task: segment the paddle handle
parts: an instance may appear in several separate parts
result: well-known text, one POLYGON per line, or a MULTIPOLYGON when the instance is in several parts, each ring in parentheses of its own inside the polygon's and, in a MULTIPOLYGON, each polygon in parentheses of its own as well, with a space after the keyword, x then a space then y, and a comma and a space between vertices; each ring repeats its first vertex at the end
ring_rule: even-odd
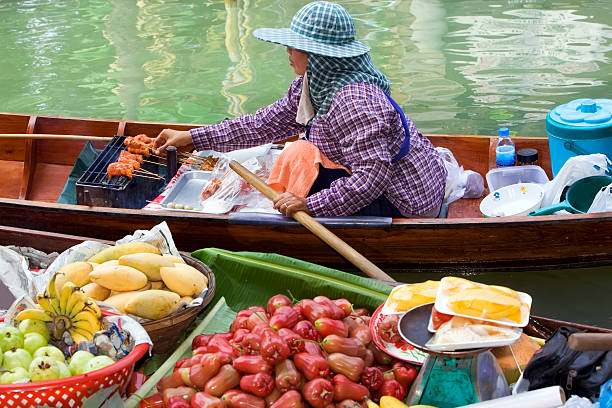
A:
POLYGON ((0 138, 15 138, 38 139, 49 139, 72 140, 87 140, 106 141, 110 141, 114 138, 110 137, 91 136, 79 135, 69 135, 47 134, 15 134, 9 133, 7 134, 0 134, 0 138))
POLYGON ((568 346, 574 350, 612 350, 612 333, 574 333, 569 336, 568 341, 568 346))
MULTIPOLYGON (((297 221, 319 238, 339 253, 359 269, 371 278, 382 280, 393 281, 395 280, 391 277, 321 224, 304 211, 298 211, 292 215, 297 221)), ((279 193, 250 171, 236 161, 232 160, 229 164, 230 168, 237 173, 269 199, 274 200, 279 194, 279 193)))

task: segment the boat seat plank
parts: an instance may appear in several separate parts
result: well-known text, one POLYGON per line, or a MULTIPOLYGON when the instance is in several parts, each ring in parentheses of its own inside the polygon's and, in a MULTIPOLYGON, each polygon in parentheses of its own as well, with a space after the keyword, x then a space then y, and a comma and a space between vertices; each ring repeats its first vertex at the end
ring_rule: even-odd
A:
MULTIPOLYGON (((73 166, 86 143, 86 141, 63 140, 45 140, 39 139, 37 142, 36 157, 38 162, 68 166, 73 166)), ((92 141, 94 147, 101 151, 108 142, 104 141, 92 141)))
MULTIPOLYGON (((467 218, 482 217, 482 213, 480 211, 480 202, 482 201, 482 197, 480 198, 472 198, 474 199, 464 198, 460 199, 450 204, 447 218, 467 218)), ((486 190, 484 194, 487 194, 487 190, 486 190)))
POLYGON ((63 165, 44 163, 37 163, 33 180, 33 183, 30 190, 29 199, 48 202, 55 202, 59 196, 72 169, 72 165, 67 166, 63 165))
POLYGON ((111 137, 115 135, 117 131, 119 122, 118 120, 91 119, 60 117, 53 117, 39 116, 36 124, 35 133, 50 134, 68 134, 111 137), (65 131, 70 128, 70 132, 65 131))
POLYGON ((2 197, 17 199, 19 197, 21 180, 25 163, 22 161, 0 160, 0 174, 2 175, 0 178, 0 189, 2 197))

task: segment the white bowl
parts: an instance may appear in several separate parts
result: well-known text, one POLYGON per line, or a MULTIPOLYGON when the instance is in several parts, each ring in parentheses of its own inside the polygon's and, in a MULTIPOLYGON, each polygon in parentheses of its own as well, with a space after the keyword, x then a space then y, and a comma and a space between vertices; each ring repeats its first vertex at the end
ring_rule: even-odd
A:
POLYGON ((544 193, 542 185, 534 183, 518 183, 503 187, 492 192, 483 199, 480 205, 480 211, 486 217, 524 216, 528 214, 532 211, 540 208, 544 193))

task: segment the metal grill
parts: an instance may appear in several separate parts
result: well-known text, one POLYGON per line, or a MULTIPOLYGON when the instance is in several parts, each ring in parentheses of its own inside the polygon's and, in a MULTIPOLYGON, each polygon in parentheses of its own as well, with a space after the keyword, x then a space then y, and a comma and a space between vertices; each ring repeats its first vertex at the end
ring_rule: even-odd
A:
MULTIPOLYGON (((165 185, 164 180, 138 176, 138 174, 134 174, 132 179, 126 176, 116 176, 109 179, 107 169, 110 164, 117 161, 122 150, 126 150, 124 143, 126 136, 114 136, 112 140, 108 143, 98 157, 83 174, 76 183, 77 195, 77 204, 120 208, 141 208, 146 204, 146 200, 156 197, 165 185)), ((159 174, 159 163, 142 162, 140 168, 159 174)), ((154 158, 148 157, 147 161, 154 161, 154 158)))

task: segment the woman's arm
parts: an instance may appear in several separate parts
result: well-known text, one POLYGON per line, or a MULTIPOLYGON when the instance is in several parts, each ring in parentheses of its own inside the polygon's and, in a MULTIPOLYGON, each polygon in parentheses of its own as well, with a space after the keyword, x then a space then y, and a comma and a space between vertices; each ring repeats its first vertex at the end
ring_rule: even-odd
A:
POLYGON ((298 77, 293 81, 286 96, 270 105, 260 109, 254 114, 242 115, 232 120, 226 120, 221 123, 189 130, 196 149, 201 150, 210 149, 220 151, 229 151, 251 147, 283 140, 295 136, 305 128, 299 124, 295 120, 301 89, 302 78, 298 77))
POLYGON ((351 176, 333 181, 329 188, 307 197, 308 209, 312 215, 323 216, 337 216, 353 214, 373 201, 383 193, 390 181, 392 172, 391 163, 392 156, 389 151, 388 140, 389 127, 388 123, 392 120, 394 112, 390 110, 378 100, 374 100, 362 94, 353 94, 350 87, 344 87, 336 96, 328 114, 329 128, 329 143, 339 143, 346 163, 350 164, 351 176))

